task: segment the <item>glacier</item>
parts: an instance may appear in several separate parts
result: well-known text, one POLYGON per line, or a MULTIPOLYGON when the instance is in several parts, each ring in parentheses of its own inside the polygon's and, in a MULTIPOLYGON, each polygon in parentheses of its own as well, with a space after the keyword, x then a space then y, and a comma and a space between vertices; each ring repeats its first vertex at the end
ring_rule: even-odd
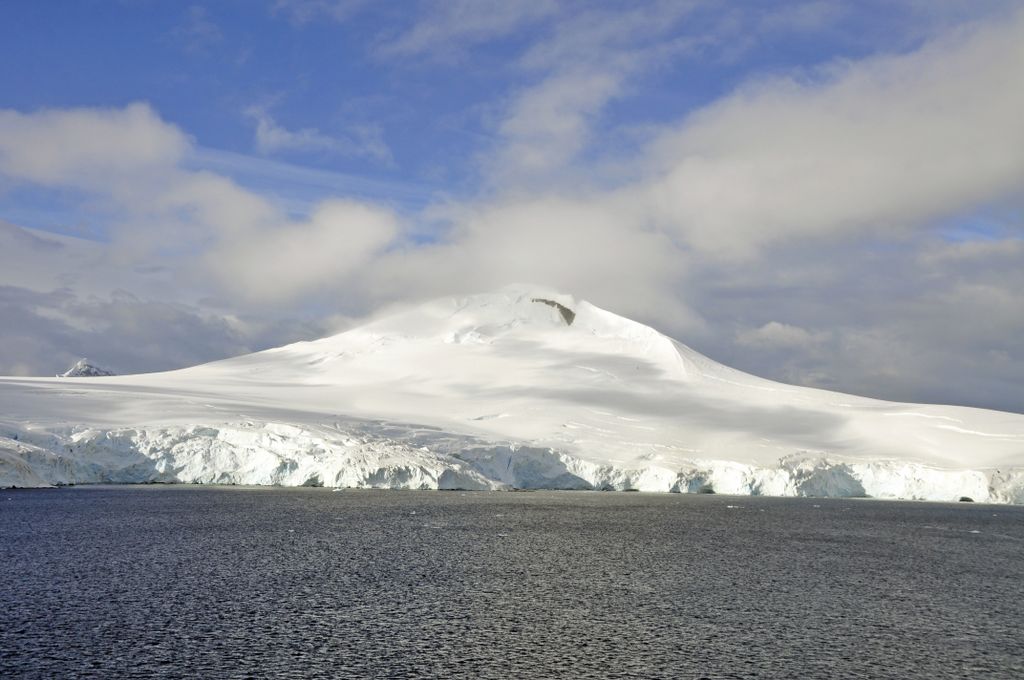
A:
POLYGON ((903 499, 1024 503, 1024 415, 965 407, 896 403, 774 382, 723 366, 653 329, 562 293, 534 286, 512 286, 490 294, 445 298, 401 310, 338 335, 170 372, 102 377, 0 378, 0 488, 97 483, 192 483, 412 489, 579 489, 903 499))

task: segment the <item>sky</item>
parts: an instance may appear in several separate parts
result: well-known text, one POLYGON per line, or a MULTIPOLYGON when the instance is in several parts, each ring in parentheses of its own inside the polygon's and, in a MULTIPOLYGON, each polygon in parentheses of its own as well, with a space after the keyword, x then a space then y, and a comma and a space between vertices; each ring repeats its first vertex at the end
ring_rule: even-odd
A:
POLYGON ((1024 94, 1024 4, 1017 0, 712 1, 276 0, 69 0, 0 3, 0 375, 53 375, 83 356, 122 373, 171 369, 342 331, 372 314, 438 296, 484 292, 522 281, 552 287, 653 326, 723 363, 772 379, 893 400, 949 403, 1024 412, 1024 94))

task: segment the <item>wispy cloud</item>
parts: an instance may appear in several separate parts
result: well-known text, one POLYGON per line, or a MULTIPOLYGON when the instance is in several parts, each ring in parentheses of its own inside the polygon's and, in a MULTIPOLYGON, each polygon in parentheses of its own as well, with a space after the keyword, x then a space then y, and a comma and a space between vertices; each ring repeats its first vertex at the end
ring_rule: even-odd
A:
POLYGON ((691 39, 686 32, 679 33, 680 22, 693 13, 702 3, 695 1, 657 1, 640 6, 612 7, 584 3, 574 11, 566 11, 554 22, 551 32, 531 42, 518 61, 520 67, 547 72, 557 72, 585 67, 615 71, 629 70, 656 55, 664 59, 672 56, 666 49, 679 42, 688 43, 691 39))
MULTIPOLYGON (((601 8, 582 7, 576 12, 564 12, 554 23, 552 30, 530 44, 515 62, 516 67, 535 76, 535 81, 512 95, 496 123, 497 147, 488 150, 485 165, 495 186, 517 189, 563 183, 578 184, 580 178, 573 165, 583 151, 593 146, 595 126, 606 106, 629 91, 628 80, 662 59, 666 59, 692 47, 690 41, 671 38, 672 29, 692 11, 693 3, 655 3, 644 7, 617 11, 601 8)), ((594 174, 590 166, 584 174, 594 174)))
POLYGON ((412 27, 392 39, 381 43, 377 51, 381 57, 404 57, 425 55, 436 58, 448 58, 462 54, 468 48, 485 41, 502 37, 560 12, 559 3, 554 0, 520 0, 516 2, 504 2, 500 0, 443 0, 423 3, 412 27))
POLYGON ((203 54, 223 40, 223 34, 219 26, 212 20, 206 7, 201 5, 192 5, 187 8, 184 18, 180 24, 171 31, 170 37, 185 51, 192 54, 203 54))
POLYGON ((435 186, 393 179, 375 179, 363 175, 311 168, 307 166, 265 157, 195 146, 185 160, 186 167, 195 170, 206 170, 233 178, 244 186, 288 203, 287 209, 292 213, 309 213, 313 206, 326 198, 340 196, 352 197, 384 205, 396 205, 406 212, 422 209, 434 200, 438 191, 435 186))
POLYGON ((346 156, 365 157, 387 164, 393 160, 391 152, 384 140, 380 129, 369 125, 351 126, 346 136, 330 136, 314 128, 304 128, 297 130, 290 130, 277 123, 264 106, 250 106, 245 111, 245 115, 256 123, 255 135, 256 147, 261 153, 270 154, 281 152, 322 152, 346 156))
POLYGON ((324 18, 335 21, 344 21, 356 13, 367 4, 369 0, 273 0, 271 7, 271 13, 284 16, 292 23, 299 26, 306 24, 319 18, 324 18))

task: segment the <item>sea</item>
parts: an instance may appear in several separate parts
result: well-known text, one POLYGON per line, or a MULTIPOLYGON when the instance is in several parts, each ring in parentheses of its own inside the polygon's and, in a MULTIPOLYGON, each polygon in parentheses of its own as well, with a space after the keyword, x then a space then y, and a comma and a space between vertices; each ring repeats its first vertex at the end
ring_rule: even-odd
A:
POLYGON ((521 492, 395 491, 152 485, 0 491, 0 678, 959 678, 1024 678, 1024 507, 844 499, 551 491, 521 492))

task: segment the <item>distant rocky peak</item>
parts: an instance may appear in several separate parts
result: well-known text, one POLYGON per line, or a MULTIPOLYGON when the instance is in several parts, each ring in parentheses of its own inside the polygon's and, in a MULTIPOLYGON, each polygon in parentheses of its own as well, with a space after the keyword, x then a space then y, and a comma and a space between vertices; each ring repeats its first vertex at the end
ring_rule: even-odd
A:
POLYGON ((113 376, 115 373, 107 369, 98 366, 90 362, 85 358, 81 358, 65 372, 57 377, 96 377, 113 376))

